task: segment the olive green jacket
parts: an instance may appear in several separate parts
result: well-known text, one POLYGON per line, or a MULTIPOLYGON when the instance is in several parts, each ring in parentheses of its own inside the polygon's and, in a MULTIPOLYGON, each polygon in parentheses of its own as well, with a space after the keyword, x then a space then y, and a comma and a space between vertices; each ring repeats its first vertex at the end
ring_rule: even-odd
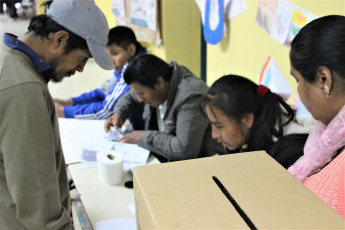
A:
POLYGON ((58 122, 53 100, 48 90, 47 84, 42 75, 37 72, 28 56, 21 52, 9 48, 4 44, 0 44, 0 51, 0 229, 20 230, 25 229, 73 229, 73 223, 70 215, 71 211, 67 173, 61 145, 58 122))

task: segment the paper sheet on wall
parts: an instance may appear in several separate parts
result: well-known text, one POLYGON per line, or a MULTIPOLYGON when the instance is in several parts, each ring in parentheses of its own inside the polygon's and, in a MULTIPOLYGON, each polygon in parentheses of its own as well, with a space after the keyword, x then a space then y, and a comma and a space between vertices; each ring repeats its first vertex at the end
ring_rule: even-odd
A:
POLYGON ((264 65, 260 74, 258 83, 266 86, 270 88, 271 91, 280 95, 286 100, 288 99, 292 92, 292 89, 279 69, 275 62, 273 58, 269 56, 266 61, 264 65))
POLYGON ((224 5, 228 4, 225 9, 226 9, 227 15, 229 20, 237 16, 246 10, 246 5, 245 0, 229 0, 224 2, 229 2, 224 5))
POLYGON ((270 36, 285 46, 289 47, 292 40, 303 26, 309 22, 317 18, 316 16, 309 12, 297 6, 286 0, 260 0, 258 6, 256 18, 256 24, 266 31, 270 36))
POLYGON ((130 13, 131 23, 135 25, 141 26, 149 29, 153 31, 157 31, 157 1, 155 0, 131 0, 130 4, 130 13))
POLYGON ((125 0, 112 0, 112 12, 116 15, 122 17, 126 17, 125 2, 125 0))

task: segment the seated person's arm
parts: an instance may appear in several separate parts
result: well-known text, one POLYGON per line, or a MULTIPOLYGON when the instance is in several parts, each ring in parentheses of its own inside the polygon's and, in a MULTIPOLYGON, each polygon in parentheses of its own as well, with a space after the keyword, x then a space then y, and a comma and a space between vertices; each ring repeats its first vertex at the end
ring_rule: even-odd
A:
POLYGON ((63 106, 73 106, 73 102, 71 98, 69 99, 59 99, 55 98, 54 100, 55 104, 57 104, 63 106))
POLYGON ((124 122, 136 108, 143 104, 139 102, 138 101, 136 95, 132 90, 128 90, 121 98, 120 97, 114 108, 114 114, 105 121, 104 128, 105 132, 108 132, 111 126, 118 128, 121 128, 124 122))
POLYGON ((170 160, 182 160, 196 158, 199 156, 200 151, 205 132, 209 124, 207 118, 202 115, 199 106, 200 98, 194 97, 184 102, 177 112, 175 121, 171 121, 169 120, 165 122, 165 128, 164 132, 154 131, 145 131, 139 140, 138 145, 162 156, 170 160))

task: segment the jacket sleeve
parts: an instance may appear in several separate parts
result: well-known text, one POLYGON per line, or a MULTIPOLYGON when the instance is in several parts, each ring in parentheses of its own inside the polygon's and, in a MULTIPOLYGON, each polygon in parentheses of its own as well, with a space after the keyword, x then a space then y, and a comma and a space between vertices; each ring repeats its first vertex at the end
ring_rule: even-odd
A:
POLYGON ((59 135, 54 135, 54 127, 53 122, 57 119, 53 101, 48 92, 41 87, 36 87, 40 84, 35 83, 33 84, 26 84, 22 87, 15 87, 20 90, 13 91, 9 90, 8 94, 13 94, 11 102, 6 105, 6 113, 2 113, 3 117, 0 119, 7 124, 6 135, 2 135, 1 146, 6 174, 6 178, 8 189, 15 204, 16 215, 19 221, 29 229, 73 229, 73 223, 66 205, 61 202, 69 203, 61 198, 60 190, 61 186, 65 186, 65 192, 68 188, 67 177, 64 182, 59 180, 60 170, 66 170, 63 160, 62 151, 58 148, 60 141, 59 135))
POLYGON ((96 89, 89 92, 85 93, 84 93, 77 97, 72 97, 73 105, 78 105, 90 103, 97 102, 104 100, 105 96, 105 95, 101 89, 96 89))
POLYGON ((114 113, 120 113, 123 120, 124 120, 128 119, 132 112, 137 108, 143 105, 143 103, 141 103, 137 100, 137 96, 136 95, 132 90, 128 90, 118 101, 114 108, 113 114, 114 113))
POLYGON ((120 74, 116 73, 115 69, 112 75, 104 82, 100 88, 101 91, 106 95, 111 91, 116 83, 117 83, 121 76, 122 71, 121 70, 120 74))
POLYGON ((199 156, 203 138, 208 125, 208 121, 202 114, 199 107, 200 96, 195 96, 184 101, 177 111, 176 118, 176 122, 168 120, 164 122, 165 129, 164 132, 154 131, 146 131, 139 140, 138 145, 151 151, 163 156, 169 160, 182 160, 196 158, 199 156))
POLYGON ((64 117, 68 118, 89 119, 105 119, 109 117, 113 112, 114 107, 118 101, 130 88, 124 81, 120 81, 114 86, 112 90, 103 100, 91 103, 84 104, 80 105, 70 106, 64 106, 64 117))

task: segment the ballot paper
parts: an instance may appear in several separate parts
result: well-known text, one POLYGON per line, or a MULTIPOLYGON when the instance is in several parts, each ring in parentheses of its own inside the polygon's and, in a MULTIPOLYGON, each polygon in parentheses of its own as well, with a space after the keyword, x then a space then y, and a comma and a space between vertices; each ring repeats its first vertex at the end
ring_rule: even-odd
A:
MULTIPOLYGON (((67 164, 78 162, 84 162, 96 165, 96 152, 102 151, 115 150, 123 154, 124 160, 124 168, 127 169, 140 165, 144 165, 147 163, 149 155, 149 150, 142 148, 135 144, 129 144, 111 141, 115 138, 114 137, 110 138, 108 134, 104 132, 104 120, 95 120, 75 119, 59 118, 59 123, 62 145, 65 159, 67 164)), ((122 134, 128 132, 128 127, 125 127, 120 130, 122 131, 116 130, 118 137, 122 134)))
POLYGON ((87 143, 82 147, 81 160, 82 162, 91 163, 97 163, 96 152, 113 150, 118 152, 123 155, 123 160, 124 168, 126 169, 141 165, 145 165, 147 163, 150 151, 143 148, 135 144, 123 143, 110 141, 106 138, 100 138, 87 143))

